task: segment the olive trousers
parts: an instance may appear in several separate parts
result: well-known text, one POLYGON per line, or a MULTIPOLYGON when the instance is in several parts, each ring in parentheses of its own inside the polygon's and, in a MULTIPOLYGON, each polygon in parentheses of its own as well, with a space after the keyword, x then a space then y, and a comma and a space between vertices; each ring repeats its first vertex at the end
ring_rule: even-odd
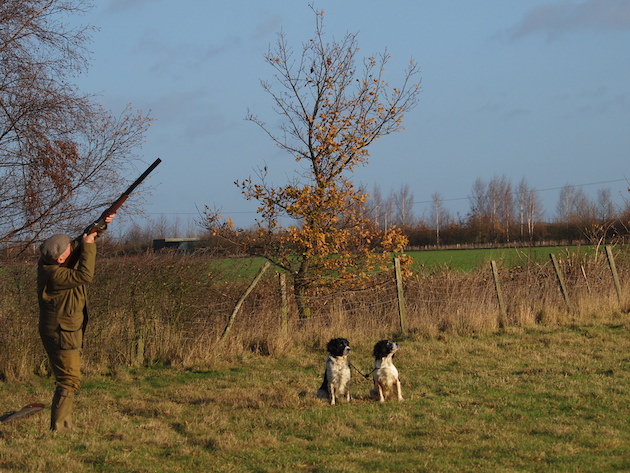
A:
POLYGON ((39 333, 51 364, 56 381, 56 387, 52 402, 51 413, 51 430, 58 431, 72 430, 72 411, 75 392, 79 389, 81 380, 81 359, 83 340, 83 330, 68 332, 59 329, 53 334, 39 333))

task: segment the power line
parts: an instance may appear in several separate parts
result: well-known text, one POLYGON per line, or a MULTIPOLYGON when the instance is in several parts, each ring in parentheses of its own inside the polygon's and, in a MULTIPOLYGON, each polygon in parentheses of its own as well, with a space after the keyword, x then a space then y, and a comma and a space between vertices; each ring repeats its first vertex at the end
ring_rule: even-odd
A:
MULTIPOLYGON (((197 212, 144 212, 145 215, 193 215, 198 216, 201 215, 197 212)), ((254 211, 237 211, 233 212, 221 212, 223 213, 232 215, 233 214, 255 214, 258 212, 254 211)))
MULTIPOLYGON (((561 186, 538 189, 532 189, 536 192, 542 192, 558 190, 562 189, 567 186, 572 187, 583 187, 595 185, 599 185, 620 182, 628 182, 627 178, 622 179, 618 179, 603 181, 579 184, 575 185, 569 184, 561 186)), ((191 215, 200 216, 199 212, 145 212, 145 215, 191 215)), ((466 201, 470 200, 470 196, 464 197, 440 199, 443 202, 466 201)), ((244 215, 249 214, 257 214, 257 211, 235 211, 233 212, 225 211, 224 214, 229 215, 233 215, 240 214, 244 215)), ((414 201, 413 204, 428 204, 433 203, 433 200, 426 200, 422 201, 414 201)))

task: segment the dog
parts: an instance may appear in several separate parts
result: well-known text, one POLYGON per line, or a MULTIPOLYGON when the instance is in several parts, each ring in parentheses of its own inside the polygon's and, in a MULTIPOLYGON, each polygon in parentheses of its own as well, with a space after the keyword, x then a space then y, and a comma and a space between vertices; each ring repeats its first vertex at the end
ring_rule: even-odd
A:
POLYGON ((346 401, 350 401, 351 371, 348 356, 351 351, 349 341, 344 338, 336 338, 330 340, 327 345, 328 356, 326 362, 326 367, 323 382, 317 393, 317 398, 328 399, 331 405, 335 405, 338 398, 345 397, 346 401))
POLYGON ((398 351, 399 347, 396 342, 388 340, 381 340, 375 344, 373 354, 375 361, 373 374, 374 388, 370 390, 370 397, 384 403, 386 399, 396 397, 399 402, 403 400, 400 380, 398 371, 393 362, 393 356, 398 351))

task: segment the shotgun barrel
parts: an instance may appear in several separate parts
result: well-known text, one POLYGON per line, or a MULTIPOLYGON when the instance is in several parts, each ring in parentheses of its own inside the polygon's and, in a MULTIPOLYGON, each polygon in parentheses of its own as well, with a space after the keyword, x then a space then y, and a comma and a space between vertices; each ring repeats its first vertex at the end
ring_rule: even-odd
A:
POLYGON ((160 164, 161 160, 162 159, 158 158, 124 191, 118 199, 105 210, 103 212, 98 219, 86 227, 83 233, 88 234, 98 231, 102 231, 106 229, 107 225, 105 221, 106 217, 116 212, 123 204, 129 196, 142 181, 160 164))

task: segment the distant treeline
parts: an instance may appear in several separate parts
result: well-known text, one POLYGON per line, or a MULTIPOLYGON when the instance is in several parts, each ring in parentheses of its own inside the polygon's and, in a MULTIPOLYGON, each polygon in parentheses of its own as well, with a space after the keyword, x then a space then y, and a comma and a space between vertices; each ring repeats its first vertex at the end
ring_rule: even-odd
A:
POLYGON ((626 221, 618 220, 602 224, 595 222, 557 222, 551 223, 541 222, 534 224, 534 230, 531 235, 523 231, 517 223, 506 227, 498 227, 487 221, 472 220, 457 223, 453 222, 439 230, 439 237, 436 229, 423 224, 405 227, 404 232, 409 240, 409 247, 414 248, 432 247, 475 246, 502 246, 506 245, 531 246, 558 244, 569 245, 584 243, 592 244, 615 243, 626 243, 630 234, 626 221))
POLYGON ((630 212, 630 203, 626 198, 621 206, 613 202, 611 189, 599 189, 595 199, 589 198, 581 187, 568 185, 561 188, 555 212, 545 211, 538 193, 523 179, 516 186, 505 176, 494 177, 488 181, 476 179, 468 196, 470 207, 466 215, 455 218, 448 209, 440 193, 432 194, 432 202, 423 216, 414 215, 414 195, 409 185, 405 184, 385 198, 376 187, 366 205, 370 216, 381 228, 395 225, 403 229, 409 240, 410 247, 469 245, 495 246, 508 244, 539 245, 543 242, 556 242, 564 244, 572 244, 584 242, 595 244, 626 239, 629 232, 630 212))
MULTIPOLYGON (((409 242, 406 250, 449 248, 483 248, 545 246, 567 246, 585 244, 595 245, 604 244, 624 244, 630 242, 629 216, 601 223, 596 220, 560 222, 538 222, 531 224, 527 230, 521 224, 499 225, 486 218, 468 218, 457 221, 452 220, 438 230, 425 221, 421 221, 401 227, 409 242)), ((209 252, 215 255, 245 256, 247 253, 238 241, 230 241, 202 232, 197 233, 194 238, 171 239, 169 244, 165 245, 163 235, 177 235, 178 231, 174 228, 168 230, 148 227, 141 229, 136 226, 133 230, 119 238, 108 238, 102 242, 101 250, 108 254, 137 254, 160 249, 160 247, 184 252, 199 251, 209 252)), ((248 241, 247 235, 255 229, 242 229, 239 236, 248 241)))

